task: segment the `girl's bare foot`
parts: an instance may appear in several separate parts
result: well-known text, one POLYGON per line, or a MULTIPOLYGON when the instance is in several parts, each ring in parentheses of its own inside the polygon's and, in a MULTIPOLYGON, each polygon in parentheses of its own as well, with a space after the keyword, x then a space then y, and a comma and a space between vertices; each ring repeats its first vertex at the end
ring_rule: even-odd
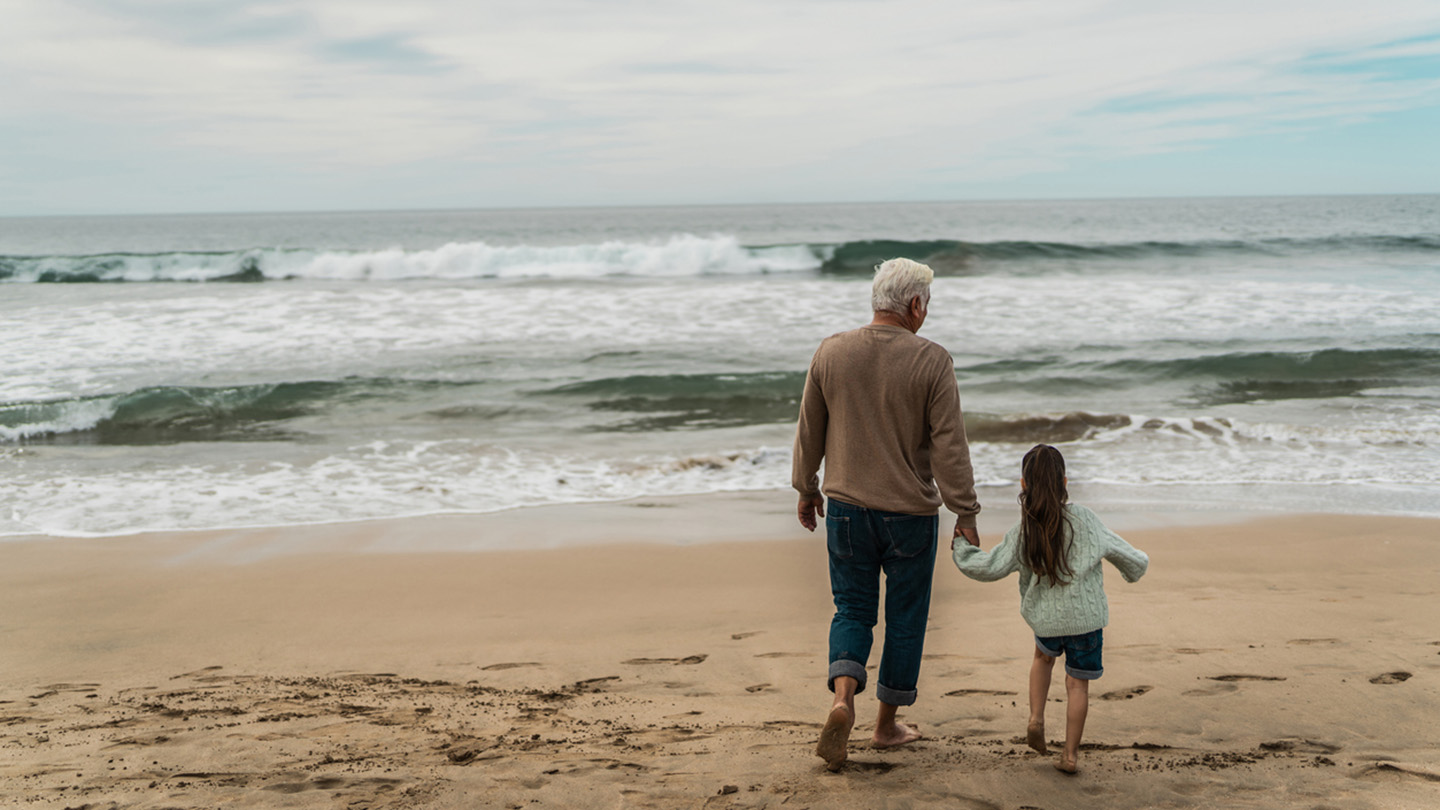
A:
POLYGON ((1060 771, 1069 775, 1074 775, 1078 773, 1077 759, 1069 758, 1062 754, 1061 758, 1055 763, 1055 768, 1060 771))
POLYGON ((1026 738, 1028 746, 1040 754, 1049 754, 1045 737, 1044 725, 1043 724, 1030 724, 1027 729, 1027 733, 1026 738))
POLYGON ((888 748, 906 744, 923 738, 921 734, 916 728, 899 722, 893 722, 887 725, 877 725, 873 739, 873 746, 877 748, 888 748))
POLYGON ((817 745, 816 754, 824 760, 829 771, 838 771, 846 761, 849 736, 854 722, 853 710, 842 703, 834 706, 828 716, 817 745))

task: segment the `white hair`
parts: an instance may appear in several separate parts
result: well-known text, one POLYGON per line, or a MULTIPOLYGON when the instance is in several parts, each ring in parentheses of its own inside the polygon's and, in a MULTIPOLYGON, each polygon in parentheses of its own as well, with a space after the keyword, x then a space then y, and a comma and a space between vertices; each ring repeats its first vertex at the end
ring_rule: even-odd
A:
POLYGON ((918 296, 927 307, 930 299, 930 286, 934 276, 933 270, 926 265, 906 258, 894 258, 886 261, 876 267, 872 288, 872 311, 892 311, 902 315, 908 312, 911 300, 918 296))

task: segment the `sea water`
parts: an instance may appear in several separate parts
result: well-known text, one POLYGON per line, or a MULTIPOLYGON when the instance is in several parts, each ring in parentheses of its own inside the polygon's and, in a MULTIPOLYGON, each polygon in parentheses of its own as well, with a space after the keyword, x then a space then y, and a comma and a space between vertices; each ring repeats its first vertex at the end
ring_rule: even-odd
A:
POLYGON ((929 317, 920 334, 948 348, 954 359, 982 503, 1011 498, 1022 452, 1041 441, 1065 452, 1076 496, 1108 509, 1290 510, 1440 516, 1440 196, 1406 196, 270 214, 0 219, 0 534, 108 535, 150 530, 311 523, 738 490, 785 490, 795 418, 808 360, 821 338, 869 321, 869 275, 882 259, 908 255, 937 269, 929 317))

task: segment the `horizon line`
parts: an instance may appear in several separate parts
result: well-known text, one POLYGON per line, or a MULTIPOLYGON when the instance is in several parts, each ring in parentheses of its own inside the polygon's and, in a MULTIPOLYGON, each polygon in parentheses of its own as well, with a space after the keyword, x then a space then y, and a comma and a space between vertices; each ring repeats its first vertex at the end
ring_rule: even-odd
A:
POLYGON ((691 208, 794 207, 909 205, 1048 203, 1065 202, 1108 202, 1162 200, 1301 199, 1383 197, 1417 197, 1440 196, 1440 191, 1430 192, 1340 192, 1336 193, 1199 195, 1171 194, 1128 196, 1025 197, 813 201, 678 203, 663 202, 614 204, 537 205, 391 208, 328 209, 324 208, 190 211, 171 211, 88 213, 0 214, 0 220, 82 218, 171 217, 355 214, 407 214, 500 211, 635 210, 659 208, 691 208))

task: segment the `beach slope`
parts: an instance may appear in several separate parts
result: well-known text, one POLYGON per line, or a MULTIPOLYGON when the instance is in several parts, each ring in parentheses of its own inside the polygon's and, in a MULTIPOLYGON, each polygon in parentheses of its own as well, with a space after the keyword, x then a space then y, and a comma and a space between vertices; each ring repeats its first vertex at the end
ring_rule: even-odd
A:
MULTIPOLYGON (((830 607, 824 543, 783 522, 790 504, 779 499, 770 540, 744 539, 717 529, 714 543, 605 542, 544 550, 465 551, 478 537, 507 532, 545 537, 586 521, 582 510, 314 527, 109 538, 16 540, 0 544, 0 804, 29 807, 455 807, 881 807, 938 808, 1433 807, 1440 784, 1440 521, 1399 518, 1303 516, 1125 531, 1152 559, 1150 574, 1133 586, 1106 572, 1112 609, 1103 679, 1094 684, 1080 775, 1066 778, 1025 746, 1025 686, 1031 651, 1013 580, 985 586, 960 577, 942 546, 919 702, 901 714, 927 737, 901 750, 876 751, 865 745, 876 704, 864 693, 846 767, 833 775, 812 752, 829 700, 824 684, 830 607)), ((607 526, 623 535, 627 508, 648 528, 632 541, 697 536, 705 505, 606 505, 607 526)), ((1048 736, 1056 746, 1063 735, 1062 689, 1053 689, 1048 736)), ((1004 526, 981 524, 987 548, 1004 526)))

